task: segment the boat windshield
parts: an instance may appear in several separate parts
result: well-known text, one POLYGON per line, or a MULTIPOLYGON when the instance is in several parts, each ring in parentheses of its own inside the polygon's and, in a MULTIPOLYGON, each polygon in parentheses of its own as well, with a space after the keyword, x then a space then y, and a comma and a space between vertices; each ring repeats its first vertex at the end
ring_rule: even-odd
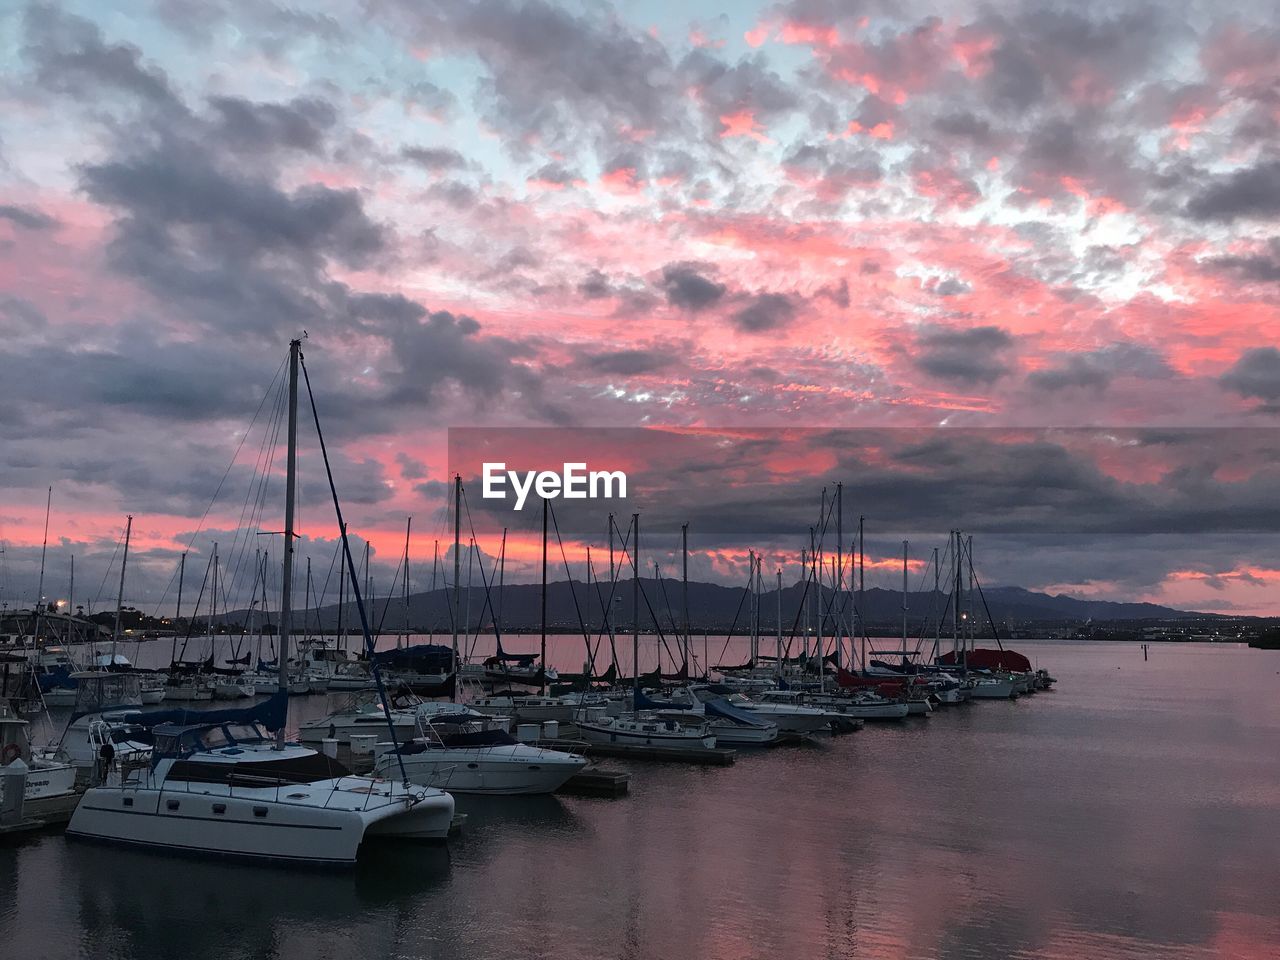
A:
POLYGON ((221 727, 215 727, 206 730, 200 733, 197 739, 199 746, 205 749, 214 749, 229 746, 232 742, 221 727))
POLYGON ((229 736, 238 743, 248 743, 259 742, 269 739, 262 726, 255 724, 228 724, 225 729, 229 736))

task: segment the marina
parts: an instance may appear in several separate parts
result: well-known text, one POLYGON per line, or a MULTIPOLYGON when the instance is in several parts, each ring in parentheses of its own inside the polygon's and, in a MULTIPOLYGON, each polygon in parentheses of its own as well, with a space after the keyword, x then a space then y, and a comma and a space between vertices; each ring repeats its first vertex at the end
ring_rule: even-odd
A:
MULTIPOLYGON (((353 871, 334 874, 195 860, 78 843, 49 830, 0 845, 0 871, 15 894, 0 916, 0 933, 19 955, 59 960, 82 957, 85 942, 101 957, 237 957, 272 944, 266 955, 285 959, 323 939, 338 960, 383 952, 414 956, 523 958, 529 949, 510 929, 555 932, 556 952, 567 958, 688 955, 765 958, 785 952, 801 955, 1004 956, 1265 957, 1278 934, 1268 882, 1240 884, 1239 877, 1275 878, 1280 842, 1265 826, 1280 768, 1266 744, 1280 732, 1280 710, 1270 695, 1277 673, 1267 651, 1190 643, 1161 649, 1145 663, 1137 644, 1025 642, 1036 659, 1058 665, 1059 689, 1027 700, 982 702, 947 711, 933 720, 880 725, 798 747, 741 751, 734 766, 722 769, 611 758, 608 766, 631 773, 630 795, 607 800, 582 797, 456 798, 467 823, 445 847, 381 845, 353 871), (153 917, 157 906, 194 887, 208 892, 202 937, 195 942, 153 917), (1194 832, 1210 842, 1169 844, 1194 832), (794 854, 780 873, 777 848, 794 854), (630 916, 622 935, 610 920, 630 916)), ((337 696, 292 699, 293 724, 329 711, 337 696)), ((575 638, 555 636, 550 649, 568 655, 575 638)))

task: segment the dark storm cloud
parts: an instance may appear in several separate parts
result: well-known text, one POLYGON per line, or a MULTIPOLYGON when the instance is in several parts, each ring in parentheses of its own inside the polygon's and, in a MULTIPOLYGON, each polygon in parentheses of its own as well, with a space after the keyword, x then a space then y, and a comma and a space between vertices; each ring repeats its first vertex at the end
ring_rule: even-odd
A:
POLYGON ((601 299, 613 295, 613 289, 607 276, 601 271, 597 269, 589 272, 578 285, 577 289, 580 295, 587 299, 601 299))
POLYGON ((58 220, 34 208, 9 204, 0 204, 0 220, 6 220, 26 230, 38 231, 50 229, 58 225, 58 220))
POLYGON ((36 4, 27 9, 24 20, 25 36, 24 54, 34 66, 36 82, 46 90, 87 98, 96 95, 103 87, 115 89, 134 96, 156 107, 171 111, 181 109, 163 70, 143 64, 141 50, 130 44, 111 44, 106 42, 100 28, 90 21, 64 13, 52 5, 36 4))
POLYGON ((588 7, 581 14, 538 0, 519 2, 512 0, 427 0, 423 2, 384 0, 372 6, 377 13, 388 16, 421 43, 472 50, 485 65, 488 75, 480 85, 479 100, 489 122, 516 138, 508 145, 517 150, 523 137, 535 131, 552 143, 575 138, 585 122, 615 131, 620 125, 637 131, 666 127, 663 90, 669 86, 673 66, 663 44, 644 33, 630 30, 607 8, 588 7))
POLYGON ((757 53, 731 65, 703 47, 691 52, 681 63, 678 69, 683 83, 697 88, 699 100, 708 118, 718 124, 720 117, 745 110, 751 112, 756 122, 764 124, 797 108, 800 102, 796 92, 769 67, 764 56, 757 53))
POLYGON ((991 141, 993 132, 991 124, 985 119, 971 112, 960 111, 941 116, 934 120, 934 128, 940 132, 949 136, 982 144, 991 141))
POLYGON ((627 349, 625 350, 609 351, 587 355, 581 361, 582 366, 596 373, 608 375, 633 376, 657 372, 675 365, 677 361, 672 353, 656 349, 627 349))
POLYGON ((300 97, 286 103, 256 103, 239 97, 212 97, 208 102, 212 112, 210 135, 217 138, 223 144, 239 151, 260 154, 280 149, 317 153, 337 121, 337 113, 331 103, 315 97, 300 97))
POLYGON ((545 183, 560 186, 568 186, 582 179, 576 171, 569 169, 560 164, 554 162, 543 165, 532 175, 531 179, 545 183))
POLYGON ((1280 281, 1280 237, 1270 239, 1264 251, 1250 255, 1235 255, 1212 258, 1206 262, 1212 266, 1234 274, 1249 282, 1267 283, 1280 281))
POLYGON ((743 332, 756 333, 768 331, 784 325, 792 319, 796 312, 796 306, 791 297, 776 293, 766 293, 753 296, 748 305, 732 313, 730 318, 733 325, 743 332))
POLYGON ((451 148, 439 147, 408 146, 401 149, 401 156, 417 165, 433 172, 448 170, 460 170, 468 167, 468 162, 459 152, 451 148))
POLYGON ((223 244, 241 256, 251 253, 284 254, 305 259, 327 255, 350 267, 363 267, 385 247, 385 231, 365 214, 359 195, 353 190, 335 190, 319 185, 304 186, 290 193, 267 181, 216 167, 207 150, 191 143, 169 143, 166 148, 82 168, 83 189, 94 202, 120 210, 125 216, 117 243, 140 242, 150 247, 154 229, 195 229, 212 248, 223 244))
POLYGON ((665 293, 667 300, 671 305, 694 312, 703 310, 713 305, 727 293, 727 285, 708 278, 705 274, 712 269, 709 265, 690 262, 670 263, 663 267, 660 287, 665 293))
POLYGON ((1009 372, 1009 367, 1001 358, 1001 354, 1013 345, 1013 338, 1005 329, 992 325, 964 329, 935 326, 925 327, 916 338, 916 352, 911 361, 922 372, 939 379, 960 383, 990 384, 1009 372))
POLYGON ((972 286, 966 282, 956 277, 947 277, 938 283, 932 288, 935 295, 941 297, 948 297, 962 295, 972 292, 972 286))
POLYGON ((1151 348, 1132 343, 1116 343, 1095 351, 1067 354, 1058 357, 1053 365, 1031 372, 1027 377, 1028 384, 1039 389, 1053 391, 1074 387, 1106 388, 1117 377, 1130 376, 1145 379, 1160 379, 1172 376, 1173 372, 1163 357, 1151 348))
POLYGON ((49 322, 42 311, 29 301, 23 298, 11 296, 0 296, 0 314, 5 320, 4 332, 10 336, 36 332, 45 328, 49 322))
POLYGON ((1219 378, 1222 386, 1246 398, 1259 398, 1271 407, 1280 406, 1280 352, 1277 348, 1268 346, 1255 348, 1245 351, 1228 371, 1219 378))
POLYGON ((1273 217, 1280 212, 1280 160, 1263 160, 1253 166, 1209 179, 1188 202, 1185 209, 1187 215, 1197 220, 1227 222, 1238 219, 1257 218, 1264 219, 1273 217))
MULTIPOLYGON (((330 427, 335 436, 388 431, 408 406, 420 412, 447 380, 481 406, 498 401, 505 389, 518 392, 530 409, 558 422, 564 414, 545 400, 530 349, 505 338, 479 338, 475 319, 427 309, 396 291, 358 291, 331 276, 333 266, 360 269, 378 265, 392 255, 391 229, 369 217, 359 192, 317 185, 286 186, 282 165, 286 151, 322 152, 346 132, 332 104, 308 97, 275 104, 215 97, 200 111, 188 110, 132 50, 109 52, 93 24, 48 13, 33 18, 26 55, 42 72, 64 62, 82 72, 105 61, 122 73, 130 66, 155 82, 115 84, 133 95, 142 130, 106 124, 106 148, 99 159, 78 169, 83 194, 116 215, 108 250, 109 265, 153 294, 185 344, 197 329, 201 345, 189 354, 217 360, 189 363, 181 347, 157 338, 154 324, 145 336, 101 345, 65 358, 83 402, 71 404, 76 410, 129 411, 198 420, 225 415, 247 417, 266 384, 250 380, 262 352, 245 351, 248 343, 280 345, 306 328, 319 337, 312 363, 340 415, 330 427), (357 381, 342 370, 337 356, 324 349, 324 334, 354 330, 385 341, 389 359, 357 381), (214 343, 235 344, 237 357, 221 357, 214 343)), ((39 407, 44 391, 28 391, 39 407)), ((56 89, 80 96, 64 82, 56 89)), ((276 348, 265 355, 275 364, 276 348)))

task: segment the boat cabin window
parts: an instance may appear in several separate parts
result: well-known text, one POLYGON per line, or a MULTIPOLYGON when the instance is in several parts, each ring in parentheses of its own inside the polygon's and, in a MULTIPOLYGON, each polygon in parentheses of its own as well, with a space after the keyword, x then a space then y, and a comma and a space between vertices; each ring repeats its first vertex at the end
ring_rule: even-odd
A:
POLYGON ((265 731, 258 724, 229 724, 224 728, 229 736, 238 743, 245 743, 260 742, 267 739, 265 731))
POLYGON ((204 749, 215 749, 224 747, 230 745, 232 741, 227 736, 222 727, 215 727, 203 731, 199 733, 196 739, 200 747, 204 749))

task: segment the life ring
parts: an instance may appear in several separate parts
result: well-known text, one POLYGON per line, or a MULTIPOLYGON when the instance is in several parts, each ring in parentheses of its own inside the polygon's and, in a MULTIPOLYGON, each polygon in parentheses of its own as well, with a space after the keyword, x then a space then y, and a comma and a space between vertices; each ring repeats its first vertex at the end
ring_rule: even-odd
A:
POLYGON ((22 752, 20 746, 15 743, 10 743, 4 749, 2 754, 0 754, 0 765, 7 765, 20 757, 22 752))

